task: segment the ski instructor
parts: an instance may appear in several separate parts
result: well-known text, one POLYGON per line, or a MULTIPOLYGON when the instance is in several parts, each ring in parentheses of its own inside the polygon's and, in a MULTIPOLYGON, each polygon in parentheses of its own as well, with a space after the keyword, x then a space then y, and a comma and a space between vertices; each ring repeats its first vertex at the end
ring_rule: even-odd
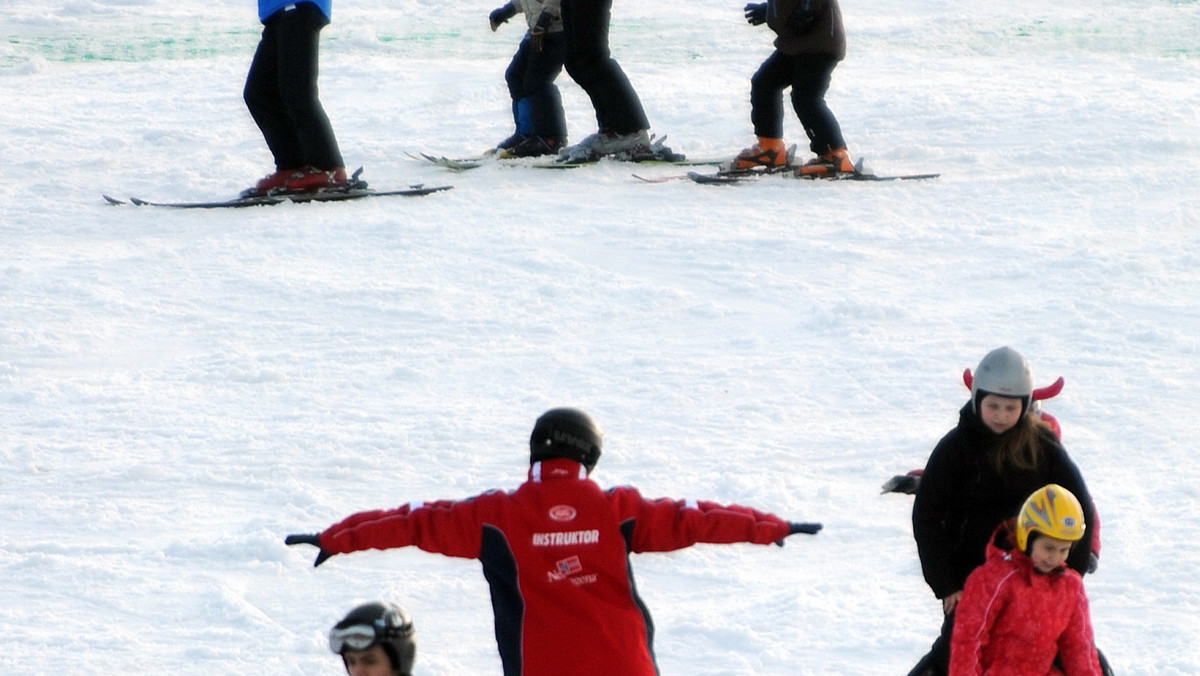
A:
POLYGON ((819 532, 821 524, 791 522, 746 507, 667 499, 649 500, 632 487, 602 489, 589 477, 601 454, 602 432, 589 415, 572 408, 555 408, 538 418, 531 434, 529 479, 512 492, 491 491, 466 500, 410 503, 394 509, 357 513, 319 534, 288 535, 285 543, 317 545, 316 567, 334 554, 412 546, 449 556, 479 560, 490 587, 496 639, 505 676, 656 676, 658 672, 652 645, 654 628, 647 608, 638 595, 628 558, 629 553, 674 551, 699 543, 780 543, 790 534, 819 532))

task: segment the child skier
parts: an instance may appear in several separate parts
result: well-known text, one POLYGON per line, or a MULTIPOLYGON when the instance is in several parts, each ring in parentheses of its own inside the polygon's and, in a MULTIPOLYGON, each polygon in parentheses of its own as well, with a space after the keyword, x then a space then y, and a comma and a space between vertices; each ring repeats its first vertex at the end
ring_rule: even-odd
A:
POLYGON ((987 562, 969 575, 958 609, 951 647, 950 676, 978 676, 982 674, 1101 676, 1101 668, 1094 644, 1087 599, 1080 574, 1066 566, 1068 555, 1087 529, 1082 506, 1073 493, 1053 483, 1034 492, 1023 505, 1017 518, 998 527, 987 549, 987 562), (1055 667, 1056 655, 1061 661, 1061 670, 1055 667))
POLYGON ((348 676, 412 676, 416 649, 416 641, 413 623, 406 609, 396 604, 387 602, 372 602, 358 606, 352 610, 329 631, 329 645, 332 652, 340 656, 348 676))
POLYGON ((591 418, 577 409, 561 408, 548 411, 537 420, 530 437, 530 468, 527 481, 512 492, 491 491, 467 500, 411 503, 395 509, 358 513, 316 535, 288 535, 286 544, 312 544, 320 548, 314 566, 335 554, 410 546, 445 555, 480 560, 491 591, 496 639, 504 674, 526 676, 657 676, 651 618, 636 589, 628 559, 629 553, 674 551, 699 543, 779 543, 790 534, 819 532, 820 524, 790 523, 772 515, 744 507, 692 501, 648 500, 632 487, 602 489, 588 477, 600 458, 602 433, 591 418))
MULTIPOLYGON (((988 540, 997 526, 1010 518, 1035 489, 1050 484, 1065 486, 1084 504, 1085 522, 1094 523, 1094 506, 1083 477, 1054 432, 1034 410, 1033 369, 1020 353, 1008 346, 989 351, 975 369, 970 400, 959 410, 958 423, 938 443, 930 455, 918 485, 912 513, 913 533, 925 579, 944 611, 941 632, 926 656, 909 672, 909 676, 943 676, 949 667, 949 649, 957 608, 969 573, 985 562, 988 540)), ((1090 570, 1092 533, 1082 532, 1083 541, 1071 553, 1066 564, 1081 574, 1090 570)))
POLYGON ((761 65, 751 80, 751 119, 758 142, 740 153, 733 162, 732 169, 748 169, 762 165, 772 169, 788 167, 791 161, 783 137, 783 90, 790 86, 793 107, 810 141, 810 149, 818 156, 797 169, 797 174, 819 176, 855 171, 837 120, 825 102, 825 94, 830 84, 832 71, 845 56, 846 42, 841 13, 837 0, 768 0, 768 2, 747 4, 743 10, 750 25, 766 24, 778 35, 774 42, 775 50, 761 65))
POLYGON ((493 32, 520 11, 524 12, 529 29, 525 34, 505 73, 505 78, 511 98, 515 133, 500 143, 493 152, 504 157, 529 157, 558 154, 567 143, 566 121, 560 94, 554 81, 563 68, 566 46, 558 0, 513 0, 492 11, 488 19, 493 32))
POLYGON ((308 192, 320 189, 346 187, 349 183, 340 151, 328 118, 318 98, 318 57, 319 33, 330 21, 332 0, 258 0, 258 10, 264 29, 246 80, 243 97, 274 158, 275 171, 257 182, 255 186, 243 192, 244 196, 264 195, 271 192, 308 192))

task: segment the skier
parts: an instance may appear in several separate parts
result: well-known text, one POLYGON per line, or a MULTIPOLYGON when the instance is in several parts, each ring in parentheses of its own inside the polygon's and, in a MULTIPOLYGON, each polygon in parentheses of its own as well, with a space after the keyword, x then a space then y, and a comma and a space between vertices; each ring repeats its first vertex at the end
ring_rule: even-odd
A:
MULTIPOLYGON (((918 485, 912 513, 913 531, 925 580, 942 604, 944 619, 941 635, 908 676, 945 675, 949 666, 949 647, 957 607, 967 578, 986 559, 986 547, 996 526, 1010 518, 1036 489, 1051 483, 1066 487, 1084 506, 1084 522, 1094 522, 1093 502, 1081 474, 1050 427, 1032 411, 1033 373, 1025 357, 1008 346, 989 351, 975 370, 970 401, 960 409, 958 425, 941 439, 930 455, 918 485)), ((1092 533, 1085 533, 1068 558, 1068 565, 1081 574, 1091 571, 1092 533)))
POLYGON ((371 602, 356 607, 334 626, 329 633, 329 645, 332 652, 341 656, 348 676, 412 676, 416 645, 414 625, 406 609, 396 604, 387 602, 371 602))
POLYGON ((775 50, 762 64, 751 79, 751 119, 758 142, 742 151, 731 164, 733 169, 748 169, 761 166, 776 169, 790 166, 791 160, 783 138, 783 90, 790 86, 792 105, 810 141, 810 149, 818 156, 797 169, 799 175, 819 176, 855 172, 837 119, 825 103, 825 94, 830 84, 832 72, 846 54, 846 41, 841 12, 837 0, 768 0, 768 2, 747 4, 744 9, 747 22, 756 26, 765 23, 778 35, 774 42, 775 50))
POLYGON ((319 548, 314 566, 335 554, 410 546, 449 556, 479 559, 491 591, 496 641, 505 676, 609 676, 657 676, 653 647, 653 623, 637 592, 628 558, 630 553, 674 551, 699 543, 779 543, 790 534, 819 532, 821 524, 793 523, 749 508, 704 502, 645 499, 634 487, 602 489, 589 477, 601 455, 602 431, 588 415, 576 409, 555 408, 538 417, 531 434, 529 479, 512 492, 491 491, 463 501, 414 502, 395 509, 357 513, 319 534, 287 536, 286 544, 312 544, 319 548))
POLYGON ((515 133, 500 143, 492 152, 505 157, 530 157, 558 154, 567 143, 566 121, 559 90, 554 81, 563 68, 566 46, 558 0, 513 0, 492 11, 488 18, 492 32, 522 10, 529 28, 522 39, 505 73, 505 79, 511 96, 515 133))
POLYGON ((275 171, 258 181, 255 186, 243 192, 243 196, 256 196, 276 192, 310 192, 320 189, 346 187, 349 183, 341 154, 329 120, 318 98, 318 57, 319 33, 330 21, 332 0, 258 0, 259 18, 265 26, 246 80, 243 96, 250 113, 263 135, 274 158, 275 171))
POLYGON ((611 15, 612 0, 561 0, 561 15, 567 44, 565 66, 568 74, 588 95, 594 108, 599 129, 578 144, 564 150, 563 157, 569 161, 584 161, 610 155, 626 159, 640 159, 656 155, 649 134, 649 123, 639 98, 621 67, 611 55, 608 38, 611 15))
POLYGON ((985 673, 1082 676, 1099 676, 1102 672, 1094 642, 1087 598, 1080 573, 1065 566, 1071 549, 1083 538, 1087 526, 1080 501, 1066 489, 1053 483, 1034 492, 1023 505, 1017 518, 998 527, 987 549, 987 561, 968 576, 958 608, 951 647, 950 676, 974 676, 985 673))

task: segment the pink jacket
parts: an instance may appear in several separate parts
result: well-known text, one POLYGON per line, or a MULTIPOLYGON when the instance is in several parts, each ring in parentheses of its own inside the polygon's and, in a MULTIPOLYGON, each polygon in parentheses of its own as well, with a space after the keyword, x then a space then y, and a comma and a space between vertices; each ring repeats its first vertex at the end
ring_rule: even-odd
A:
POLYGON ((654 627, 647 608, 638 595, 628 559, 629 553, 674 551, 701 542, 771 544, 789 535, 789 523, 775 516, 743 507, 704 502, 646 499, 629 486, 604 490, 588 478, 582 464, 567 460, 549 460, 533 464, 527 481, 513 492, 492 491, 466 500, 414 503, 390 510, 355 514, 320 535, 321 547, 332 554, 410 546, 445 555, 480 560, 491 590, 496 637, 505 676, 657 676, 652 645, 654 627))
POLYGON ((957 607, 951 649, 950 676, 1044 676, 1063 673, 1053 667, 1055 656, 1061 655, 1066 676, 1100 676, 1101 672, 1094 641, 1087 599, 1080 574, 1064 566, 1051 574, 1040 574, 1023 552, 1002 548, 1010 538, 1009 524, 1002 524, 987 547, 987 561, 968 577, 962 598, 957 607))

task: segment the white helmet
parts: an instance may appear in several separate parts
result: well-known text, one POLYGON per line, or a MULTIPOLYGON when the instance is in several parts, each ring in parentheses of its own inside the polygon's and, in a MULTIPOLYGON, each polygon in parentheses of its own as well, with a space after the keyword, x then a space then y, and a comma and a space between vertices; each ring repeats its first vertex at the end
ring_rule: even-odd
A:
POLYGON ((1028 361, 1019 353, 1010 347, 1004 346, 991 351, 979 363, 974 373, 972 385, 972 400, 975 413, 980 413, 979 403, 986 394, 995 394, 1001 396, 1021 399, 1023 415, 1031 405, 1034 386, 1033 373, 1028 361))

